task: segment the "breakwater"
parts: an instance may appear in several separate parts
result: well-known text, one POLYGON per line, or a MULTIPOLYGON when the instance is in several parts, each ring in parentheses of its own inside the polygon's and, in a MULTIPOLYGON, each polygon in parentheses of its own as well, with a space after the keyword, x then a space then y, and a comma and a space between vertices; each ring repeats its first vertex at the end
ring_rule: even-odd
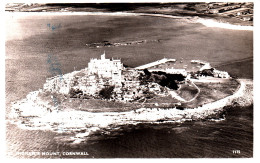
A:
POLYGON ((76 132, 75 137, 71 137, 75 144, 85 140, 91 134, 103 129, 107 130, 111 129, 112 130, 119 126, 131 124, 146 123, 179 122, 208 119, 213 115, 218 115, 222 113, 225 106, 239 105, 240 106, 247 106, 253 104, 252 81, 239 80, 240 86, 236 92, 232 95, 222 99, 196 108, 190 109, 179 110, 175 108, 159 109, 161 108, 142 108, 135 110, 124 112, 95 112, 82 111, 71 108, 60 111, 57 109, 53 108, 46 102, 37 100, 38 91, 28 94, 27 98, 12 104, 12 110, 10 114, 10 118, 11 122, 17 124, 20 128, 36 130, 36 129, 45 130, 49 130, 61 133, 66 132, 76 132))

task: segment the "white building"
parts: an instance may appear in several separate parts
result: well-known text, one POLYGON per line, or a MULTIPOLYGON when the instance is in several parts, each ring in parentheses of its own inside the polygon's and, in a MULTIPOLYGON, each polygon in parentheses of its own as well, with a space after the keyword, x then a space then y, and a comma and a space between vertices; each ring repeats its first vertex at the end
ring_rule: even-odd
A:
POLYGON ((114 83, 115 84, 120 84, 122 80, 122 73, 123 65, 119 59, 111 59, 113 60, 107 59, 105 57, 105 52, 102 56, 101 54, 101 59, 97 59, 95 58, 90 60, 90 61, 88 64, 88 75, 93 75, 95 74, 99 76, 99 77, 108 78, 112 78, 112 80, 114 83))
POLYGON ((170 68, 166 68, 166 73, 173 74, 182 74, 183 76, 187 76, 188 73, 187 72, 185 69, 180 69, 170 68))
POLYGON ((221 71, 214 69, 213 73, 214 75, 214 77, 223 78, 231 78, 229 74, 227 73, 229 72, 221 71))

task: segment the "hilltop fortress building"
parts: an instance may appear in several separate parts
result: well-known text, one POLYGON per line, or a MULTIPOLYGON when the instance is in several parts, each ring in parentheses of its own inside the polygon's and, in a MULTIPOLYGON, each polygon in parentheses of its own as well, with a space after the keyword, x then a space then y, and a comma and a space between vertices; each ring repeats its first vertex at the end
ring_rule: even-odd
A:
POLYGON ((112 78, 112 81, 115 83, 113 84, 117 84, 121 83, 122 79, 122 74, 123 64, 122 64, 120 59, 111 59, 113 60, 107 59, 105 57, 105 53, 101 55, 101 59, 94 58, 90 59, 90 61, 88 64, 88 75, 98 75, 98 77, 107 78, 112 78))
MULTIPOLYGON (((198 79, 203 78, 205 81, 205 78, 231 78, 227 72, 217 70, 211 67, 209 63, 198 60, 191 60, 193 61, 183 60, 178 61, 175 59, 170 59, 164 58, 160 60, 156 61, 134 68, 124 68, 123 64, 122 64, 120 59, 107 59, 104 52, 104 54, 102 54, 100 59, 92 58, 88 64, 88 67, 82 70, 62 75, 52 77, 47 79, 44 85, 43 89, 47 91, 59 93, 64 94, 70 94, 70 92, 81 92, 81 94, 92 96, 99 96, 100 91, 105 88, 114 87, 113 90, 115 93, 114 97, 118 99, 126 100, 131 100, 135 97, 143 96, 142 92, 145 86, 140 84, 139 75, 146 69, 151 72, 165 72, 168 74, 182 74, 188 81, 191 77, 192 72, 193 73, 192 77, 198 79)), ((154 83, 147 85, 149 90, 157 91, 161 90, 158 84, 154 83)))

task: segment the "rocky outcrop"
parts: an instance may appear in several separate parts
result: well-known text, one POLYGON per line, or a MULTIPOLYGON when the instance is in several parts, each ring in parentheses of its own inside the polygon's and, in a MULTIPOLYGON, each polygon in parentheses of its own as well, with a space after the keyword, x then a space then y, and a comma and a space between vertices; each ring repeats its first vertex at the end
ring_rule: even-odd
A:
POLYGON ((37 101, 37 96, 39 91, 30 93, 25 100, 14 103, 12 107, 12 111, 10 115, 14 123, 18 124, 21 128, 32 129, 45 129, 60 132, 67 132, 80 131, 84 130, 84 133, 80 133, 73 137, 72 138, 76 143, 85 140, 88 136, 88 135, 97 130, 104 129, 112 129, 118 126, 130 124, 146 123, 179 122, 196 120, 207 119, 211 115, 217 115, 222 113, 225 106, 239 105, 240 106, 247 106, 253 104, 252 83, 241 80, 240 82, 240 86, 234 94, 225 98, 212 103, 206 104, 200 107, 192 109, 185 109, 169 108, 165 109, 153 108, 142 108, 125 112, 99 112, 95 113, 73 109, 68 109, 60 111, 56 108, 49 108, 51 107, 47 102, 41 101, 37 101))

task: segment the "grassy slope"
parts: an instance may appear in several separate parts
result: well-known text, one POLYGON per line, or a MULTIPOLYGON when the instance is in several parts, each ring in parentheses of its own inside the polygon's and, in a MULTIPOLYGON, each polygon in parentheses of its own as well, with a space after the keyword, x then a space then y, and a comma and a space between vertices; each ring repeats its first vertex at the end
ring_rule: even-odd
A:
POLYGON ((226 83, 196 83, 200 90, 201 91, 198 97, 193 101, 189 103, 184 104, 185 107, 194 108, 192 107, 197 107, 204 104, 219 100, 233 94, 236 90, 237 89, 239 84, 235 81, 234 82, 233 80, 226 83))

